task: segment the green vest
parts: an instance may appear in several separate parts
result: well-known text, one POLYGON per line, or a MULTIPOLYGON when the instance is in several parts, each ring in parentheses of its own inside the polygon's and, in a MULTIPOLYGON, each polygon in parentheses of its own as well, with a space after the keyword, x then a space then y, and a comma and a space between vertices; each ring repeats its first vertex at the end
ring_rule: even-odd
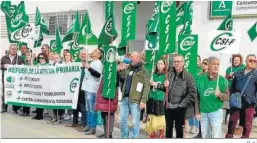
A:
MULTIPOLYGON (((241 64, 243 65, 241 65, 237 67, 232 67, 232 72, 236 72, 241 70, 245 68, 245 65, 241 64)), ((231 72, 231 67, 228 67, 226 71, 226 75, 229 75, 231 72)), ((232 77, 229 81, 229 87, 231 87, 232 83, 232 77)))
POLYGON ((199 67, 197 67, 197 75, 201 74, 203 70, 201 66, 199 67))
MULTIPOLYGON (((203 74, 198 76, 197 85, 198 93, 200 97, 200 112, 207 113, 209 113, 217 111, 223 107, 223 102, 214 95, 214 93, 216 89, 217 79, 215 80, 209 80, 208 76, 207 74, 203 74)), ((223 93, 228 89, 228 83, 227 79, 222 76, 219 76, 219 84, 218 84, 220 92, 223 93)))
MULTIPOLYGON (((160 90, 157 90, 153 91, 155 90, 150 90, 148 98, 150 98, 160 101, 164 101, 165 97, 165 92, 164 92, 160 90)), ((156 82, 163 84, 164 84, 165 78, 166 80, 165 74, 157 75, 159 74, 154 73, 153 76, 153 81, 156 82)))

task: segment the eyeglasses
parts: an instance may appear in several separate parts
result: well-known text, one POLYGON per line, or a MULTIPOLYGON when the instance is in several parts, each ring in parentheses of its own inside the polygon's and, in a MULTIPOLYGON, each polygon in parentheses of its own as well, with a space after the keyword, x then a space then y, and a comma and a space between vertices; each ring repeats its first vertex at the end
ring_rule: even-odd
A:
POLYGON ((249 62, 252 63, 256 63, 257 61, 252 59, 250 59, 249 62))
POLYGON ((46 59, 43 57, 39 57, 39 59, 46 59))
POLYGON ((205 65, 207 65, 207 63, 205 62, 202 63, 205 65))
POLYGON ((182 61, 172 61, 175 63, 180 63, 184 61, 182 61))
POLYGON ((43 48, 41 48, 41 50, 46 50, 43 48))

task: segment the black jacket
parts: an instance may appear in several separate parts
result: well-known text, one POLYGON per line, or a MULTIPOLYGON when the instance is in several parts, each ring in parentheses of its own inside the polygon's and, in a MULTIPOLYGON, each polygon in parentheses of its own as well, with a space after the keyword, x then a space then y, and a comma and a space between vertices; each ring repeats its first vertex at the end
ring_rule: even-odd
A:
POLYGON ((238 92, 241 92, 248 79, 249 76, 252 75, 253 75, 245 90, 243 94, 242 101, 242 105, 245 107, 252 107, 256 106, 257 102, 257 73, 256 69, 254 69, 249 72, 250 73, 245 74, 245 70, 243 70, 239 71, 234 74, 234 77, 232 81, 232 85, 230 91, 231 94, 238 92))
POLYGON ((169 83, 168 94, 168 102, 174 104, 179 104, 183 109, 184 107, 186 111, 185 114, 185 118, 187 119, 195 115, 195 111, 194 107, 195 101, 197 97, 197 91, 196 87, 195 82, 192 76, 188 71, 184 70, 179 74, 177 74, 174 68, 171 68, 169 71, 169 75, 168 79, 170 84, 169 83))
POLYGON ((9 55, 6 55, 1 58, 1 63, 2 77, 2 83, 4 80, 4 71, 7 70, 6 67, 4 67, 5 64, 16 65, 14 64, 20 65, 24 63, 24 62, 21 57, 16 55, 16 58, 15 56, 12 62, 11 61, 9 57, 9 55), (17 58, 18 56, 18 60, 17 58))

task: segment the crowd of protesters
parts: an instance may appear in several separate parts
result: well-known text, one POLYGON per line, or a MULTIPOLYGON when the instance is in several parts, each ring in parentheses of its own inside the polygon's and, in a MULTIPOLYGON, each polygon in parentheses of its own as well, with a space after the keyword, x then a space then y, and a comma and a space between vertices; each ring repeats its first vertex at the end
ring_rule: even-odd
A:
MULTIPOLYGON (((197 76, 194 76, 184 68, 185 61, 183 56, 176 54, 172 55, 172 62, 164 58, 157 60, 150 74, 144 67, 143 54, 136 52, 130 53, 127 57, 131 60, 130 64, 125 63, 118 61, 115 98, 109 103, 107 99, 102 96, 103 86, 103 60, 104 52, 101 48, 97 48, 91 53, 84 49, 80 51, 79 57, 82 64, 81 71, 80 92, 79 90, 77 108, 72 110, 54 109, 52 117, 48 124, 59 124, 63 123, 64 118, 72 119, 70 124, 64 125, 67 127, 76 128, 79 132, 83 132, 87 135, 92 135, 96 134, 97 120, 97 111, 100 111, 104 130, 102 134, 97 135, 98 138, 112 138, 115 118, 115 113, 119 107, 120 138, 138 138, 140 133, 140 129, 142 110, 146 113, 145 122, 145 130, 149 134, 149 138, 174 138, 173 127, 175 124, 176 138, 185 138, 185 132, 195 134, 199 134, 194 138, 233 138, 234 134, 242 134, 242 138, 249 138, 251 131, 254 117, 256 117, 257 93, 257 87, 256 56, 252 54, 248 55, 244 61, 241 55, 233 55, 231 59, 231 66, 227 68, 225 76, 219 75, 220 63, 220 59, 213 56, 202 60, 198 55, 197 68, 197 76), (240 93, 246 88, 241 96, 242 105, 241 109, 229 107, 229 100, 231 95, 238 92, 240 93), (222 125, 224 120, 223 111, 227 111, 225 121, 230 114, 226 136, 222 136, 222 125), (128 116, 132 116, 132 130, 130 131, 128 127, 128 116), (119 89, 121 89, 121 104, 118 106, 118 101, 119 89), (81 115, 81 119, 79 123, 79 112, 81 115), (252 79, 246 84, 248 78, 252 79), (238 119, 240 125, 237 127, 238 119), (89 63, 88 56, 91 60, 89 63)), ((11 44, 7 53, 1 59, 2 81, 3 88, 2 105, 2 109, 1 114, 7 112, 8 105, 4 103, 4 71, 6 71, 8 65, 23 65, 54 66, 60 64, 70 64, 74 62, 71 54, 68 49, 63 49, 63 56, 49 51, 49 46, 45 43, 41 49, 41 53, 36 56, 26 45, 21 45, 21 55, 17 55, 17 45, 11 44)), ((23 116, 30 116, 30 107, 26 107, 12 106, 13 113, 23 116)), ((32 119, 41 121, 49 110, 41 108, 36 108, 35 115, 32 119)))

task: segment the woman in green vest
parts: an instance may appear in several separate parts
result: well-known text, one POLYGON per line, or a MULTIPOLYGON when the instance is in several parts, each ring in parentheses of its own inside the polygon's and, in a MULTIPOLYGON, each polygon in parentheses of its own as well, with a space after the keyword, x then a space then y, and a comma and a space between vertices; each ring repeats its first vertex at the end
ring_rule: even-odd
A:
POLYGON ((157 65, 152 78, 150 82, 151 86, 151 89, 149 93, 147 104, 147 114, 148 114, 146 126, 146 130, 151 138, 162 138, 164 137, 165 123, 164 109, 165 91, 164 82, 166 78, 165 75, 165 64, 164 60, 159 60, 157 63, 157 65))
MULTIPOLYGON (((40 66, 48 66, 48 64, 49 66, 48 61, 49 63, 47 55, 45 53, 41 53, 39 54, 37 59, 38 63, 37 65, 40 66)), ((44 119, 43 118, 43 115, 44 109, 42 108, 36 108, 36 116, 31 119, 40 120, 44 119)))

